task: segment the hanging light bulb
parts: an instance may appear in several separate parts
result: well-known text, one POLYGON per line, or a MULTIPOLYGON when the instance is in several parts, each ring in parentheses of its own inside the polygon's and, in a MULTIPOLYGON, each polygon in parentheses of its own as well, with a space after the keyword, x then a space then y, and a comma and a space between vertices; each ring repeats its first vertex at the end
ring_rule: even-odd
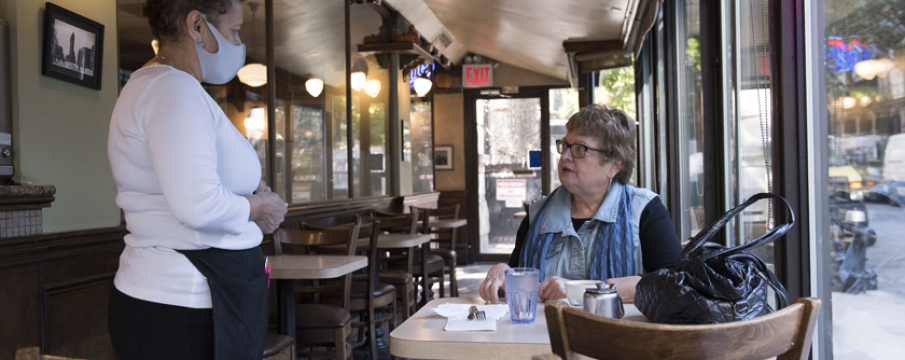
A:
POLYGON ((152 48, 156 57, 157 53, 158 55, 159 47, 159 43, 157 39, 153 39, 151 43, 152 48))
POLYGON ((381 84, 379 80, 373 79, 367 81, 364 86, 364 90, 366 94, 375 99, 379 93, 381 89, 381 84))
POLYGON ((324 81, 318 78, 312 78, 307 80, 305 84, 306 89, 309 94, 313 97, 317 98, 321 93, 324 87, 324 81))
POLYGON ((878 67, 875 60, 871 59, 858 62, 854 67, 854 70, 857 75, 866 80, 871 80, 877 75, 878 71, 878 67))
POLYGON ((413 85, 417 95, 420 96, 424 96, 431 90, 432 84, 431 80, 424 78, 416 78, 413 85))
POLYGON ((265 65, 258 63, 252 63, 244 66, 239 70, 238 75, 240 81, 252 87, 258 87, 267 83, 267 69, 265 65))
POLYGON ((847 110, 851 109, 855 107, 857 103, 857 101, 854 97, 848 96, 847 96, 842 99, 842 103, 843 109, 847 110))
POLYGON ((360 91, 363 87, 366 81, 366 73, 359 71, 351 73, 351 87, 356 91, 360 91))

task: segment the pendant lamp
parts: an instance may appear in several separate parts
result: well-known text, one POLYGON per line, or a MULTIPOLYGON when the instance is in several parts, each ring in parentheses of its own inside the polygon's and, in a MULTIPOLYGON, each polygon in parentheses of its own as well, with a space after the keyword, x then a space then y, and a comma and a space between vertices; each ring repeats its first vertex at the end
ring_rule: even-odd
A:
MULTIPOLYGON (((244 66, 240 69, 237 75, 242 83, 252 87, 258 87, 267 83, 267 68, 265 65, 258 63, 252 63, 244 66)), ((248 4, 253 14, 252 31, 252 54, 254 54, 255 27, 256 11, 260 3, 258 2, 249 2, 248 4)))
POLYGON ((312 78, 307 80, 305 84, 306 89, 309 94, 313 97, 317 98, 321 93, 324 87, 324 81, 318 78, 312 78))
POLYGON ((431 80, 424 78, 418 78, 414 79, 414 88, 417 95, 423 97, 431 90, 432 84, 431 80))
POLYGON ((356 91, 360 91, 363 87, 366 81, 366 75, 363 71, 351 72, 351 87, 356 91))
POLYGON ((364 86, 364 90, 366 94, 375 99, 379 93, 381 89, 381 84, 379 80, 373 79, 367 81, 364 86))

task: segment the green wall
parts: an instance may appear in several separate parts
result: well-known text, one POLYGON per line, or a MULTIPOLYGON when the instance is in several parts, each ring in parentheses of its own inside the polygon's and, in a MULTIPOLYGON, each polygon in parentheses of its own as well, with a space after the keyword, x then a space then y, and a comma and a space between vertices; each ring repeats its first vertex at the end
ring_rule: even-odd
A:
POLYGON ((115 204, 116 189, 108 161, 106 147, 110 116, 118 95, 118 70, 116 34, 116 0, 53 0, 55 4, 105 25, 103 52, 102 90, 98 91, 41 75, 44 6, 45 0, 1 0, 0 15, 10 23, 11 43, 13 123, 16 181, 38 185, 53 185, 57 187, 56 200, 51 207, 44 210, 44 233, 70 231, 120 225, 120 210, 115 204))

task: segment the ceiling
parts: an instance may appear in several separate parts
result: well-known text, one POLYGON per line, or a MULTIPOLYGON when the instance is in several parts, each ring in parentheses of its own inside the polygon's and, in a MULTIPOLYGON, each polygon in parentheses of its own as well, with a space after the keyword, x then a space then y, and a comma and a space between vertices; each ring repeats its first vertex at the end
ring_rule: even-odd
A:
POLYGON ((638 0, 500 0, 493 1, 480 0, 385 0, 420 29, 423 25, 406 14, 420 9, 418 2, 423 2, 454 37, 456 42, 461 42, 468 51, 523 68, 562 79, 567 79, 569 72, 568 58, 563 50, 563 41, 623 40, 625 19, 638 5, 638 0))
MULTIPOLYGON (((626 18, 635 19, 632 15, 642 0, 469 0, 384 0, 415 25, 424 37, 431 41, 442 32, 448 33, 454 40, 451 46, 443 52, 457 64, 467 52, 483 55, 492 59, 564 80, 569 79, 569 60, 563 49, 563 41, 617 40, 624 41, 626 37, 626 18)), ((329 84, 342 84, 344 77, 344 37, 343 2, 338 0, 274 0, 275 61, 278 66, 300 76, 322 78, 329 84)), ((118 28, 121 45, 150 51, 151 36, 146 19, 140 16, 143 0, 118 0, 118 28)), ((246 21, 240 33, 250 58, 262 61, 266 51, 263 0, 247 0, 242 3, 246 21), (254 18, 249 3, 261 3, 254 18)), ((367 6, 351 6, 351 36, 354 44, 366 35, 377 33, 381 24, 381 17, 367 6)), ((142 52, 136 59, 152 56, 142 52)))

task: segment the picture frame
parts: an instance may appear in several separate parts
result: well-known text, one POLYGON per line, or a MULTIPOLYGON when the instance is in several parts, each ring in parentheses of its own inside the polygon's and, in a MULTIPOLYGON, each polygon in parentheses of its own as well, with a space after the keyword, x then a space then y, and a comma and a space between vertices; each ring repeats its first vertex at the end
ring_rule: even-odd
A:
POLYGON ((42 74, 57 79, 97 90, 101 89, 103 50, 104 36, 104 25, 77 14, 47 1, 45 5, 42 74))
POLYGON ((436 170, 454 170, 454 147, 451 145, 444 145, 442 146, 434 146, 434 165, 436 170))

